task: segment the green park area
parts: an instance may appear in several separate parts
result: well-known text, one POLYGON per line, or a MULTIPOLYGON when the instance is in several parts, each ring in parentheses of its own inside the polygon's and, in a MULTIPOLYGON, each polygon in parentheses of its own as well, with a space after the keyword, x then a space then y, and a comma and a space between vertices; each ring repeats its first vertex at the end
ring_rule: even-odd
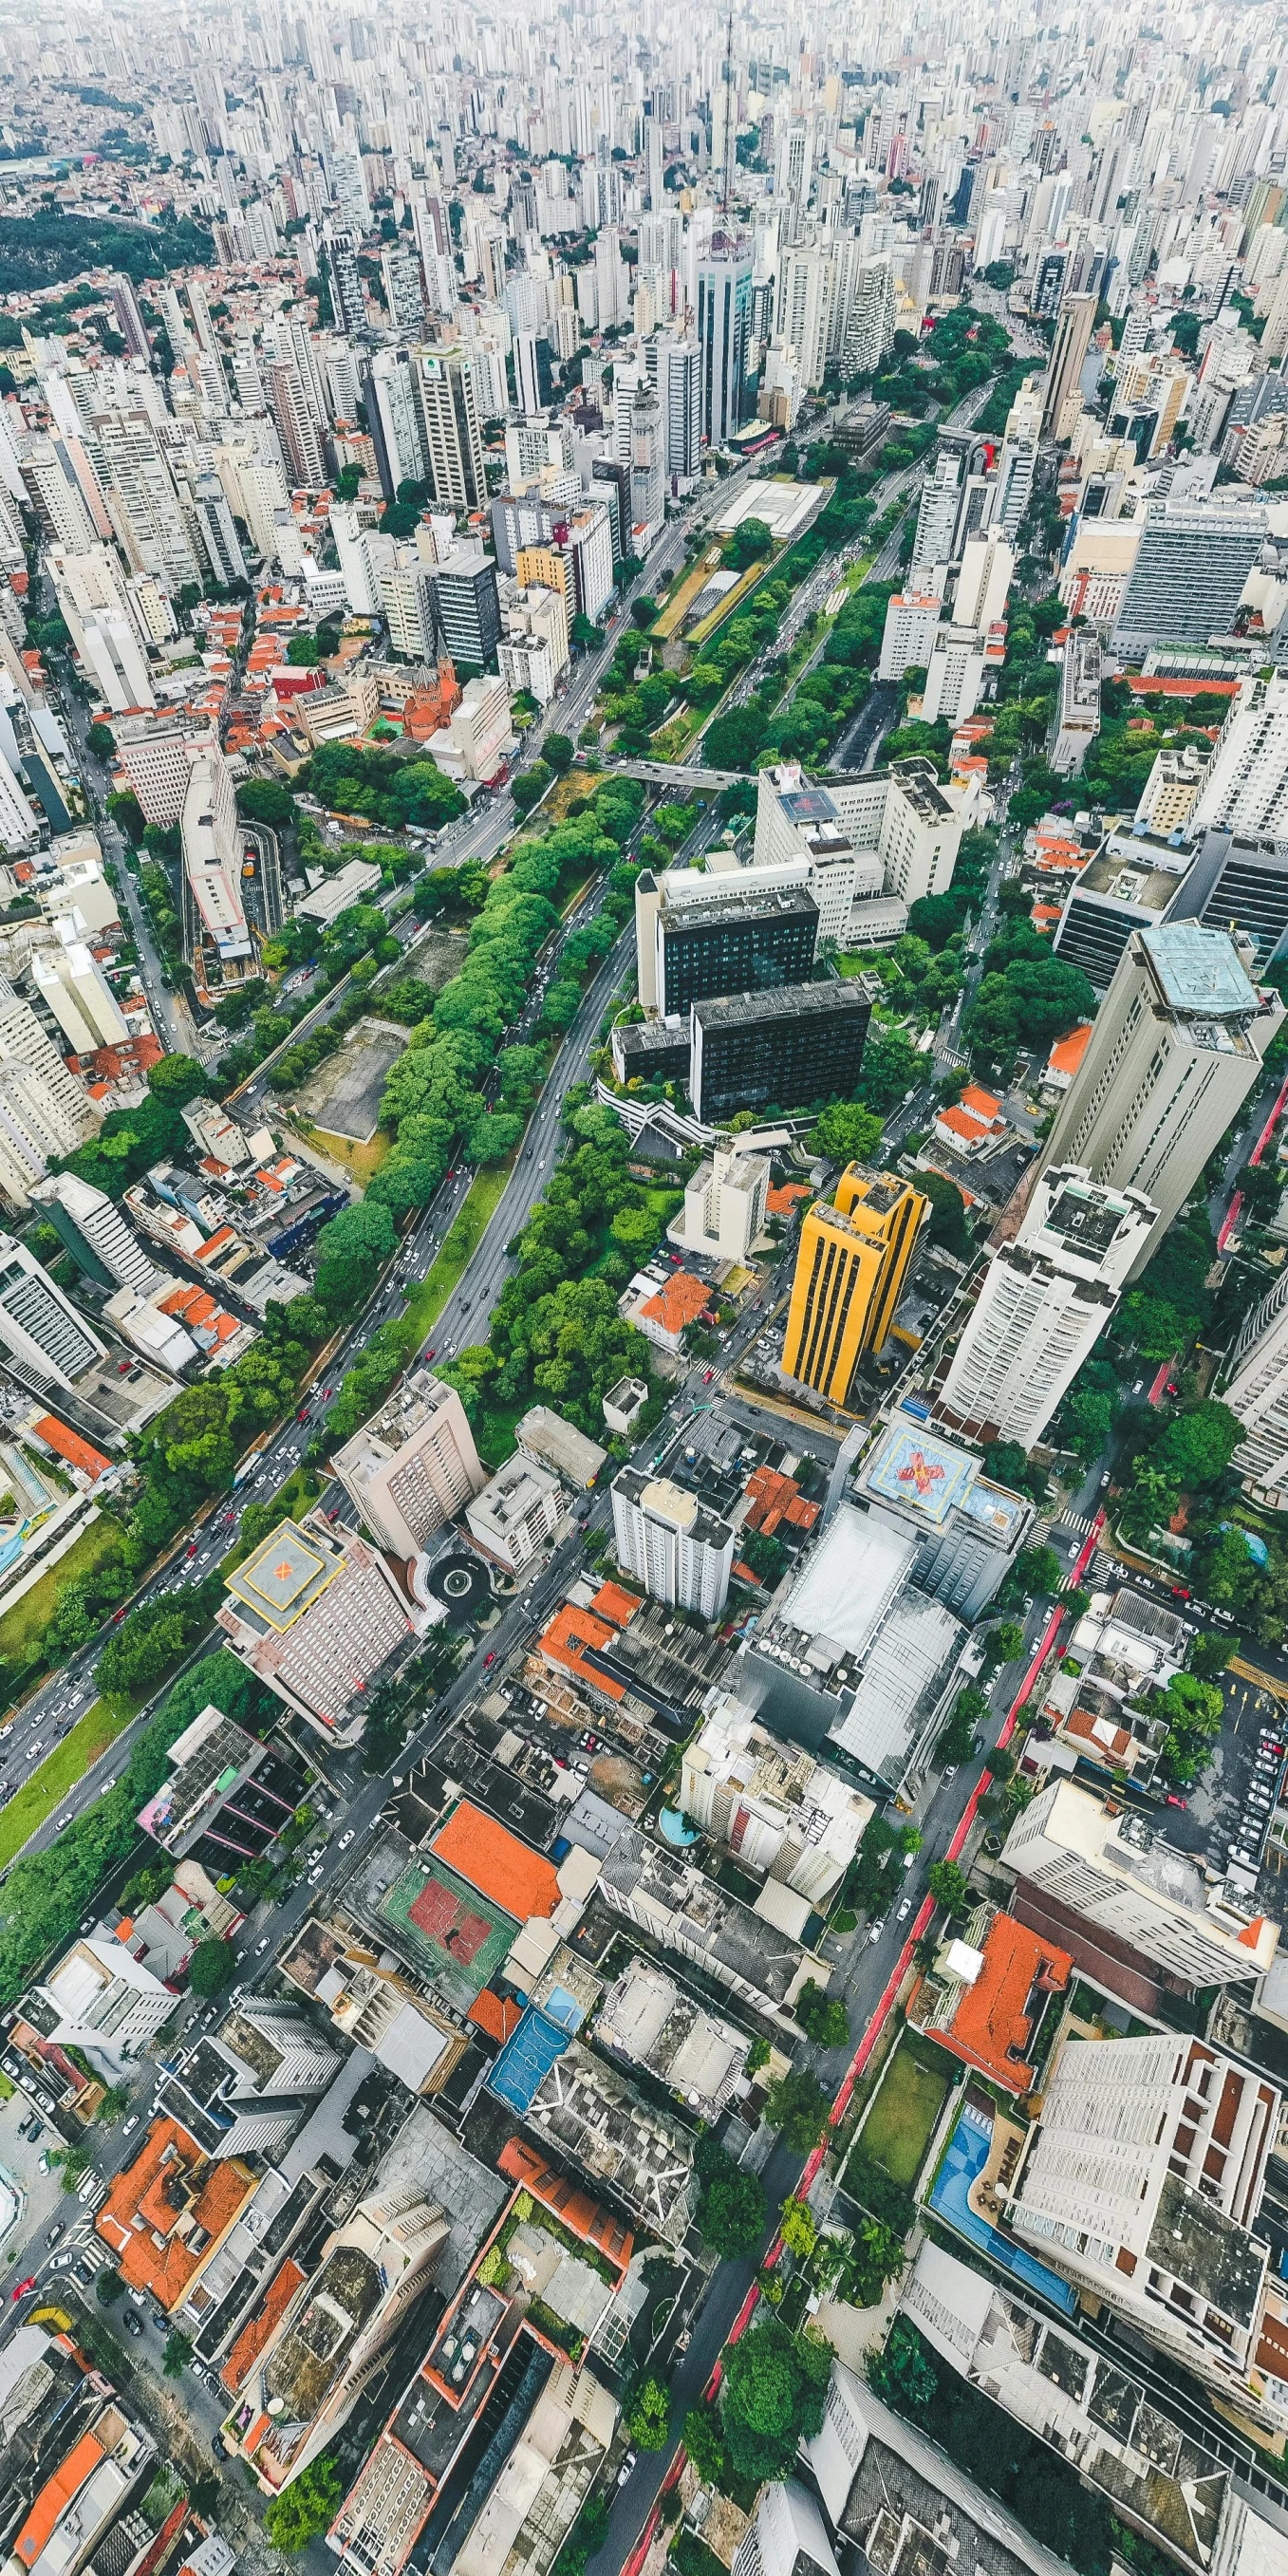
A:
POLYGON ((856 2151, 869 2161, 881 2167, 897 2185, 911 2189, 920 2171, 950 2087, 950 2073, 946 2064, 943 2071, 919 2056, 905 2036, 899 2044, 856 2141, 856 2151))

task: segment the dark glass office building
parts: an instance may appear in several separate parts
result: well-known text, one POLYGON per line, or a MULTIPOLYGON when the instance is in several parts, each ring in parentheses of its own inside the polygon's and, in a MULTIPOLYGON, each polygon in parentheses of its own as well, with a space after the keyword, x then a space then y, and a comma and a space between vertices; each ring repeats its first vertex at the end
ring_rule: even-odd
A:
POLYGON ((659 1011, 665 1018, 687 1014, 695 1001, 807 983, 813 967, 819 920, 818 907, 806 891, 796 888, 748 894, 735 900, 663 905, 657 917, 657 990, 659 1011))
POLYGON ((774 1104, 784 1112, 852 1094, 860 1071, 873 999, 882 987, 876 975, 845 981, 828 981, 696 1002, 692 1017, 690 1092, 695 1115, 708 1122, 774 1104))

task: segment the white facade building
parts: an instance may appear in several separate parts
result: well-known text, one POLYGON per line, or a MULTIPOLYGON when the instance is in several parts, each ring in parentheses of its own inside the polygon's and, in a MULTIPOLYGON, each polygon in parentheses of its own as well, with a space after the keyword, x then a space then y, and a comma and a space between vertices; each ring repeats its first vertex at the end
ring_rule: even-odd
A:
POLYGON ((911 589, 894 595, 888 602, 877 677, 882 682, 901 681, 907 669, 927 669, 944 602, 936 591, 911 589))
POLYGON ((1151 1235, 1157 1211, 1136 1191, 1114 1192, 1091 1182, 1080 1166, 1052 1166, 1042 1173, 1015 1238, 994 1251, 956 1351, 935 1412, 951 1427, 978 1441, 1014 1440, 1027 1450, 1039 1439, 1081 1365, 1111 1318, 1140 1246, 1151 1235))
POLYGON ((423 1369, 405 1375, 383 1407, 334 1455, 331 1468, 380 1546, 405 1560, 422 1552, 430 1539, 482 1491, 486 1480, 459 1392, 423 1369))
POLYGON ((874 1809, 873 1802, 847 1779, 799 1747, 783 1745, 747 1713, 717 1711, 684 1750, 680 1802, 685 1815, 736 1854, 740 1864, 753 1874, 782 1882, 821 1910, 855 1856, 874 1809))
POLYGON ((724 1609, 735 1544, 734 1531, 692 1495, 666 1478, 656 1478, 630 1467, 621 1470, 612 1487, 614 1538, 617 1558, 624 1571, 634 1575, 654 1597, 713 1620, 724 1609))
POLYGON ((1254 1903, 1191 1857, 1160 1841, 1142 1817, 1063 1778, 1039 1793, 1013 1824, 1003 1854, 1003 1866, 1056 1909, 1050 1920, 1058 1939, 1065 1916, 1103 1934, 1104 1980, 1112 1984, 1115 1964, 1144 1963, 1144 1975, 1196 1988, 1243 1983, 1266 1972, 1277 1952, 1280 1926, 1257 1911, 1254 1903))
POLYGON ((1083 2290, 1126 2318, 1153 2343, 1276 2433, 1288 2422, 1287 2294, 1270 2267, 1270 2243, 1255 2233, 1269 2155, 1276 2143, 1282 2096, 1257 2070, 1235 2063, 1195 2036, 1164 2033, 1091 2045, 1065 2044, 1008 2202, 1010 2225, 1083 2290))
POLYGON ((677 1246, 718 1259, 743 1263, 764 1227, 772 1166, 768 1158, 736 1149, 737 1145, 718 1148, 712 1157, 703 1161, 686 1185, 683 1209, 668 1229, 668 1239, 677 1246))
POLYGON ((106 2072, 109 2082, 116 2082, 130 2060, 139 2057, 175 2009, 175 1995, 112 1936, 95 1934, 79 1939, 34 1993, 33 2003, 46 2007, 39 2019, 52 2015, 52 2026, 41 2034, 63 2046, 75 2046, 106 2072))
POLYGON ((467 1504, 466 1521, 479 1546, 517 1573, 554 1535, 564 1505, 559 1478, 516 1453, 467 1504))
MULTIPOLYGON (((1158 1209, 1157 1227, 1170 1225, 1260 1073, 1263 1057, 1285 1014, 1279 994, 1254 987, 1249 977, 1251 945, 1188 920, 1131 935, 1095 1021, 1087 1050, 1040 1153, 1034 1176, 1054 1166, 1081 1165, 1097 1184, 1139 1193, 1158 1209)), ((1144 1267, 1154 1235, 1141 1242, 1130 1277, 1144 1267)))

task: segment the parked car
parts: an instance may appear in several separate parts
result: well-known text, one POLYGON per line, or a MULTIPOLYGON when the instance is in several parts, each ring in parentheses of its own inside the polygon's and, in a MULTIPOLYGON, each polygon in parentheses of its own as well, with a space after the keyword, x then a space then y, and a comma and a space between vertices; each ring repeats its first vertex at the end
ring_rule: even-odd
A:
POLYGON ((53 2245, 61 2238, 65 2231, 64 2222, 55 2222, 46 2233, 46 2241, 47 2245, 53 2245))
POLYGON ((904 1898, 897 1909, 896 1921, 903 1922, 912 1910, 912 1899, 910 1895, 904 1898))
POLYGON ((637 2463, 637 2454, 632 2450, 628 2450, 619 2470, 617 2481, 618 2486, 624 2485, 637 2463))
POLYGON ((337 1849, 341 1851, 345 1850, 355 1838, 354 1829, 348 1829, 340 1838, 337 1849))
POLYGON ((138 2316, 127 2308, 123 2314, 123 2321, 125 2328, 132 2336, 141 2337, 143 2329, 141 2321, 138 2316))

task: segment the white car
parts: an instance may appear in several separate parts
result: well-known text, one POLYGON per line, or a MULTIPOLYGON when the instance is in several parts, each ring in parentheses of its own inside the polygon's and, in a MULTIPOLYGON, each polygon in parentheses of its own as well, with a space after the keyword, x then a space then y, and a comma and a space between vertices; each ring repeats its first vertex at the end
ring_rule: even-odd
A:
POLYGON ((897 1910, 896 1920, 901 1922, 907 1918, 912 1908, 912 1896, 904 1897, 897 1910))
POLYGON ((350 1846, 355 1837, 354 1829, 348 1829, 340 1838, 338 1845, 338 1850, 343 1851, 350 1846))

